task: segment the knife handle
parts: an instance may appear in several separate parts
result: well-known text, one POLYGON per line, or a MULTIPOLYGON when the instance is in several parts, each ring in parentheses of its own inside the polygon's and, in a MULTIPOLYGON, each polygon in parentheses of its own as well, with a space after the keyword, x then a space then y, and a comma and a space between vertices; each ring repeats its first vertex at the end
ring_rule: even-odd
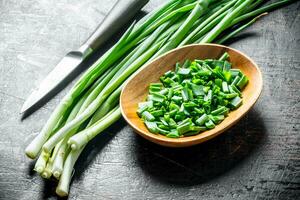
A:
POLYGON ((87 40, 84 44, 83 46, 87 46, 91 48, 93 50, 95 50, 105 42, 109 39, 124 25, 131 19, 135 16, 134 15, 150 0, 118 0, 117 2, 109 12, 109 13, 104 19, 94 32, 87 40))

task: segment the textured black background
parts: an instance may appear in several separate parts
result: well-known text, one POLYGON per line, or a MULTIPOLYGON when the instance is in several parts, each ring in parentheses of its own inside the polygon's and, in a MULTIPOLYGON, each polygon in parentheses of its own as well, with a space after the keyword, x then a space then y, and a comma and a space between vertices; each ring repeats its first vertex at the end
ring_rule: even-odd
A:
MULTIPOLYGON (((300 2, 271 13, 261 19, 228 44, 247 54, 257 62, 263 72, 264 86, 262 95, 252 110, 235 126, 220 136, 206 143, 191 148, 179 149, 170 149, 161 147, 148 142, 138 136, 121 120, 89 144, 78 161, 70 193, 69 199, 212 199, 299 199, 300 193, 299 99, 300 73, 300 2)), ((25 99, 62 57, 67 52, 78 47, 88 36, 102 19, 116 0, 58 0, 54 1, 40 0, 0 0, 0 199, 56 199, 54 190, 56 183, 52 181, 45 181, 32 171, 34 162, 25 157, 24 152, 25 147, 40 130, 55 106, 72 84, 71 84, 47 104, 22 122, 19 111, 25 99)), ((151 0, 144 10, 148 12, 162 3, 162 0, 151 0)), ((102 49, 97 56, 103 53, 102 49)))

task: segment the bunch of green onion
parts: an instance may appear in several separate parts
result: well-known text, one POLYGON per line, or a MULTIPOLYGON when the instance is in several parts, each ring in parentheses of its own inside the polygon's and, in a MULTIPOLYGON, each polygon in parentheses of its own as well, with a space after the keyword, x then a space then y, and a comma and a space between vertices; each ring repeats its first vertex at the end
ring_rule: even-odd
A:
POLYGON ((282 0, 262 7, 263 0, 169 0, 168 2, 128 28, 128 29, 116 44, 95 62, 60 102, 41 131, 26 148, 26 155, 33 159, 38 157, 34 169, 44 178, 54 177, 59 180, 56 192, 61 196, 67 196, 74 164, 82 151, 89 141, 120 118, 119 98, 124 82, 146 63, 151 61, 169 50, 188 44, 197 43, 223 43, 254 22, 260 15, 277 7, 293 2, 293 0, 282 0))

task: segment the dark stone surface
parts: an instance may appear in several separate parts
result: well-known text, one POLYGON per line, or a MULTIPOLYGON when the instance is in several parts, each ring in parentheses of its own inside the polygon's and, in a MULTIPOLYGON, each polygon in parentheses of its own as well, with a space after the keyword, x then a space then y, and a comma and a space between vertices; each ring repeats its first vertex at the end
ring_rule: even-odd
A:
MULTIPOLYGON (((208 142, 191 148, 179 149, 168 149, 148 142, 133 133, 123 120, 114 125, 101 136, 96 138, 84 151, 77 164, 69 199, 212 199, 300 199, 300 138, 299 131, 300 45, 300 2, 271 13, 246 30, 229 45, 244 52, 254 59, 262 69, 264 84, 262 96, 252 110, 235 126, 220 136, 208 142)), ((68 51, 79 46, 88 36, 102 19, 115 1, 107 0, 75 0, 71 1, 65 0, 50 1, 44 0, 1 0, 0 5, 0 199, 25 199, 56 199, 55 192, 56 181, 45 181, 32 171, 34 162, 25 157, 24 152, 25 147, 40 130, 57 103, 70 87, 72 83, 42 108, 21 122, 19 111, 25 99, 62 57, 68 51)), ((145 10, 150 10, 162 2, 158 0, 152 0, 145 10)))

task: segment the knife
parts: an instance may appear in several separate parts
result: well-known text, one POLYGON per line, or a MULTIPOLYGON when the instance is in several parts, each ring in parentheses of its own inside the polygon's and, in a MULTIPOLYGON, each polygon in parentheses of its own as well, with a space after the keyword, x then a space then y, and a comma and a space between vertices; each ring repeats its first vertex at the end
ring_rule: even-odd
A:
POLYGON ((82 62, 109 39, 138 12, 149 0, 118 0, 117 2, 94 32, 81 46, 78 50, 72 51, 66 54, 65 56, 57 65, 47 76, 40 85, 38 89, 34 90, 24 103, 21 109, 21 113, 28 111, 36 105, 43 99, 52 91, 59 86, 59 84, 66 80, 69 75, 76 71, 82 62))

